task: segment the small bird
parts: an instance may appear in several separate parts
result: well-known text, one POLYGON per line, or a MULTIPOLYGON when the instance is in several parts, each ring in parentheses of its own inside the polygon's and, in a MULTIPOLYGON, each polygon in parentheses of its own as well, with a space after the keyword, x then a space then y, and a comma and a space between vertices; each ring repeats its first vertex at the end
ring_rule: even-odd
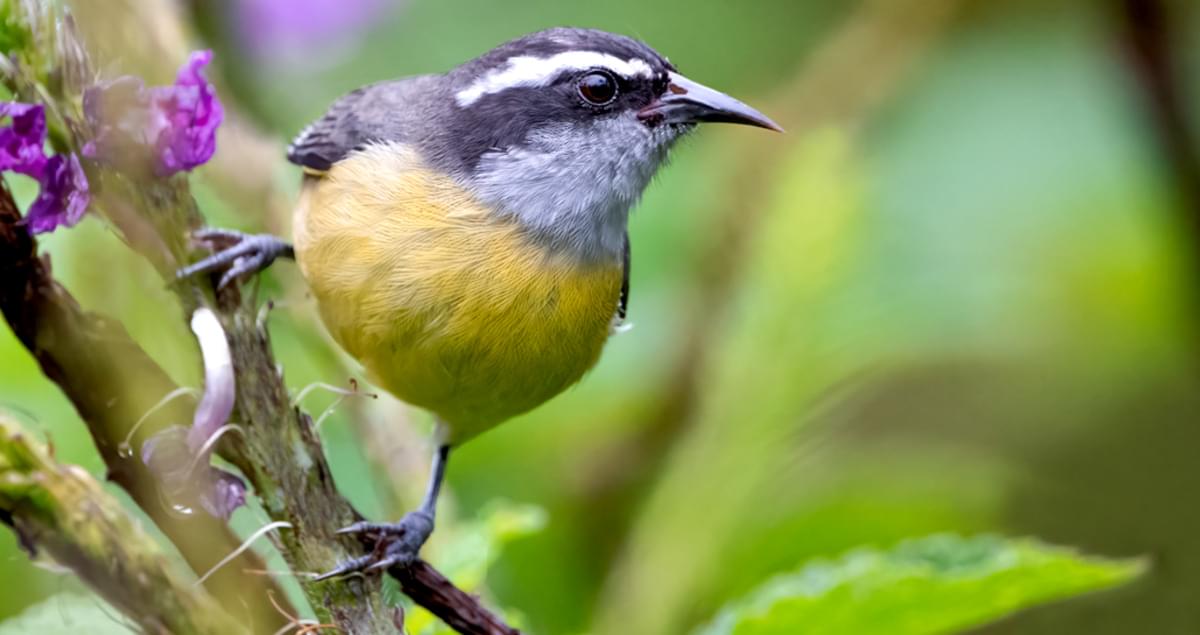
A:
POLYGON ((222 270, 221 286, 267 267, 277 257, 295 257, 331 336, 364 367, 369 379, 404 401, 434 414, 437 449, 425 498, 419 508, 393 524, 359 523, 342 531, 381 539, 377 553, 342 563, 326 577, 411 563, 433 529, 436 503, 451 448, 545 402, 576 382, 596 363, 609 336, 626 317, 630 272, 629 213, 675 143, 703 121, 744 124, 782 131, 771 119, 740 101, 683 77, 667 59, 639 40, 593 29, 554 28, 512 40, 443 74, 420 76, 366 86, 343 97, 292 142, 287 158, 304 169, 303 187, 294 214, 294 247, 274 237, 213 230, 198 233, 199 240, 227 248, 179 272, 181 277, 222 270))

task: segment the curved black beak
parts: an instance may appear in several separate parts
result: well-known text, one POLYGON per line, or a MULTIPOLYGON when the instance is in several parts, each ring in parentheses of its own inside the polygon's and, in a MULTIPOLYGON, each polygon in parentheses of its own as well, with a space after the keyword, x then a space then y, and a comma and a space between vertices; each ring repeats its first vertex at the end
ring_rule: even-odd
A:
POLYGON ((669 84, 663 96, 638 112, 638 118, 651 124, 670 123, 680 124, 685 123, 716 122, 749 125, 784 133, 782 128, 762 113, 732 97, 688 79, 674 72, 669 72, 669 84))

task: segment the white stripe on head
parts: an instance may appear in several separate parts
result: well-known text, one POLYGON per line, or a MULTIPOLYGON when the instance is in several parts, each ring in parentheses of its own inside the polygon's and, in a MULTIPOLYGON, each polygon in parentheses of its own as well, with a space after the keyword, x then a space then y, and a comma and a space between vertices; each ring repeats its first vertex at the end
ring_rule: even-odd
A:
POLYGON ((612 55, 591 51, 569 51, 546 58, 527 56, 516 56, 508 59, 504 67, 489 72, 455 95, 458 104, 463 107, 469 106, 484 96, 517 87, 532 87, 545 86, 565 71, 602 67, 629 78, 637 76, 650 77, 654 71, 645 61, 638 59, 623 60, 612 55))

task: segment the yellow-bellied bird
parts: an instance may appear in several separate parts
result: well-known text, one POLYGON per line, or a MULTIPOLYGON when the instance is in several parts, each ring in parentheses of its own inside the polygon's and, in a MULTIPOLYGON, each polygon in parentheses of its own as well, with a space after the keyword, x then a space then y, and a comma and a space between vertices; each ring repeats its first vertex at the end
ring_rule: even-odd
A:
POLYGON ((601 31, 559 28, 535 33, 504 44, 444 74, 413 77, 364 87, 343 97, 294 141, 287 156, 306 173, 294 221, 294 248, 275 238, 209 230, 200 239, 233 246, 180 272, 181 276, 223 269, 222 284, 264 268, 279 255, 296 258, 332 337, 364 366, 371 381, 436 416, 438 449, 424 504, 395 524, 360 523, 344 531, 377 535, 387 543, 380 553, 342 564, 328 576, 410 562, 433 529, 435 505, 450 448, 539 405, 579 380, 596 362, 615 324, 625 318, 629 275, 628 214, 675 142, 701 122, 730 122, 780 130, 769 118, 739 101, 683 77, 668 60, 640 41, 601 31))

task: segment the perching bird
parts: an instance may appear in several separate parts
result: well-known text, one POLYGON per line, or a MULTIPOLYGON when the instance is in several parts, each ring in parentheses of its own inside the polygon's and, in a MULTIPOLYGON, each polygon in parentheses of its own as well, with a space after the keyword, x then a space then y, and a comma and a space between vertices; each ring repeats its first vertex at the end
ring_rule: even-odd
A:
POLYGON ((577 381, 595 364, 607 339, 625 315, 629 289, 630 248, 627 230, 628 214, 676 141, 701 122, 728 122, 782 130, 767 117, 739 101, 683 77, 668 60, 643 43, 624 36, 592 30, 557 28, 528 35, 504 44, 448 72, 370 85, 344 96, 293 141, 287 157, 306 172, 294 220, 294 248, 276 238, 209 231, 200 239, 236 239, 236 245, 180 272, 182 276, 225 269, 221 284, 264 268, 278 256, 295 256, 332 337, 364 366, 371 381, 436 416, 438 449, 423 505, 396 524, 358 523, 343 532, 379 535, 386 545, 379 552, 345 563, 326 575, 381 569, 411 561, 433 529, 435 505, 450 448, 547 401, 577 381))

